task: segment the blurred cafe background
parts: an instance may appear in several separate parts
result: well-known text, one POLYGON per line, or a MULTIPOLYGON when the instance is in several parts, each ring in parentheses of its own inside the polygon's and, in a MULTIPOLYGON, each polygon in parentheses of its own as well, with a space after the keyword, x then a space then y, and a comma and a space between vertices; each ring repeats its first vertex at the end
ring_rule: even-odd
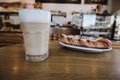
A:
POLYGON ((65 33, 66 34, 81 35, 97 37, 104 37, 114 41, 119 41, 120 39, 120 4, 119 6, 120 0, 53 0, 55 1, 51 0, 0 0, 0 42, 1 42, 0 46, 4 46, 23 42, 22 32, 20 28, 20 24, 18 11, 22 8, 34 8, 43 9, 51 12, 52 16, 51 17, 51 23, 50 40, 58 40, 61 34, 65 33))

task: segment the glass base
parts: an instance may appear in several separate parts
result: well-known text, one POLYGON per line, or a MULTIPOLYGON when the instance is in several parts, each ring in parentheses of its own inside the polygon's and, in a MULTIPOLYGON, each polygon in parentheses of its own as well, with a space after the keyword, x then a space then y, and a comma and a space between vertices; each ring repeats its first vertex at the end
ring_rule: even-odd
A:
POLYGON ((48 58, 48 53, 43 54, 45 55, 26 55, 26 60, 28 61, 35 62, 42 61, 48 58))

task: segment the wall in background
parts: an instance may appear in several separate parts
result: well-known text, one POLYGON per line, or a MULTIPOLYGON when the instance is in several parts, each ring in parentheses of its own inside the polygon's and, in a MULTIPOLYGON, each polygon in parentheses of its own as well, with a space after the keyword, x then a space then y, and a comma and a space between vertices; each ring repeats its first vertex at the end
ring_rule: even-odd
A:
POLYGON ((116 11, 120 10, 120 0, 112 0, 112 12, 118 12, 116 11))
POLYGON ((20 0, 0 0, 0 2, 18 2, 22 0, 20 0))
POLYGON ((107 7, 109 12, 112 12, 112 0, 108 0, 108 2, 107 7))
MULTIPOLYGON (((53 21, 59 24, 62 24, 67 23, 67 22, 72 20, 72 16, 74 16, 70 13, 73 11, 80 11, 84 13, 85 12, 86 13, 87 12, 91 12, 91 8, 92 9, 96 8, 96 4, 84 4, 84 0, 81 0, 81 4, 67 4, 53 3, 43 3, 43 9, 50 11, 53 10, 65 12, 67 13, 67 17, 66 18, 64 17, 57 16, 59 17, 55 16, 53 17, 53 21)), ((108 0, 108 5, 104 5, 103 8, 103 10, 107 9, 109 13, 110 11, 111 13, 111 6, 110 8, 111 4, 111 0, 108 0)))
POLYGON ((28 3, 35 3, 35 0, 21 0, 21 2, 28 3))
POLYGON ((0 0, 0 2, 23 2, 30 3, 34 3, 36 1, 34 0, 0 0))
MULTIPOLYGON (((72 20, 72 16, 74 16, 70 13, 73 11, 89 12, 90 12, 92 8, 96 8, 96 4, 84 4, 84 0, 81 0, 81 4, 66 4, 52 3, 43 3, 43 9, 46 10, 50 11, 53 10, 65 12, 67 13, 67 17, 66 18, 64 17, 55 17, 57 16, 53 17, 53 21, 54 21, 59 24, 62 24, 67 23, 67 22, 72 20)), ((15 2, 13 1, 18 2, 19 1, 29 3, 33 3, 36 1, 34 0, 0 0, 0 2, 15 2)), ((109 12, 111 12, 111 10, 112 0, 108 0, 108 5, 104 5, 103 8, 103 10, 108 9, 109 12)), ((119 3, 118 0, 117 3, 119 3)))

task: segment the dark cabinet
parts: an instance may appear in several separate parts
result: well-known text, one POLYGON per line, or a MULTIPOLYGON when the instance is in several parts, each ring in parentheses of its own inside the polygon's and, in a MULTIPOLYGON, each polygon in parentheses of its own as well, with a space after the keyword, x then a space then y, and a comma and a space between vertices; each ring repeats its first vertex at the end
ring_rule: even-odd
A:
POLYGON ((37 2, 50 3, 71 3, 80 4, 81 2, 81 0, 34 0, 37 2))
POLYGON ((109 0, 85 0, 85 4, 100 4, 107 5, 108 1, 109 0))

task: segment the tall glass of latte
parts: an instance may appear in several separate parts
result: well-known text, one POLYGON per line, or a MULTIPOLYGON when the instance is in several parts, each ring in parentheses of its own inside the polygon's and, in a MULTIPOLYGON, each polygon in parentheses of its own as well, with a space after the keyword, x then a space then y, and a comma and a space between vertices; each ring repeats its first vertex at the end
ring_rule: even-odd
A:
POLYGON ((46 59, 47 59, 47 58, 49 54, 48 48, 49 46, 48 47, 49 43, 49 34, 50 28, 51 16, 50 12, 38 9, 21 9, 19 12, 20 19, 22 32, 23 32, 24 43, 25 49, 25 56, 27 61, 31 61, 35 62, 38 61, 42 61, 46 59))

